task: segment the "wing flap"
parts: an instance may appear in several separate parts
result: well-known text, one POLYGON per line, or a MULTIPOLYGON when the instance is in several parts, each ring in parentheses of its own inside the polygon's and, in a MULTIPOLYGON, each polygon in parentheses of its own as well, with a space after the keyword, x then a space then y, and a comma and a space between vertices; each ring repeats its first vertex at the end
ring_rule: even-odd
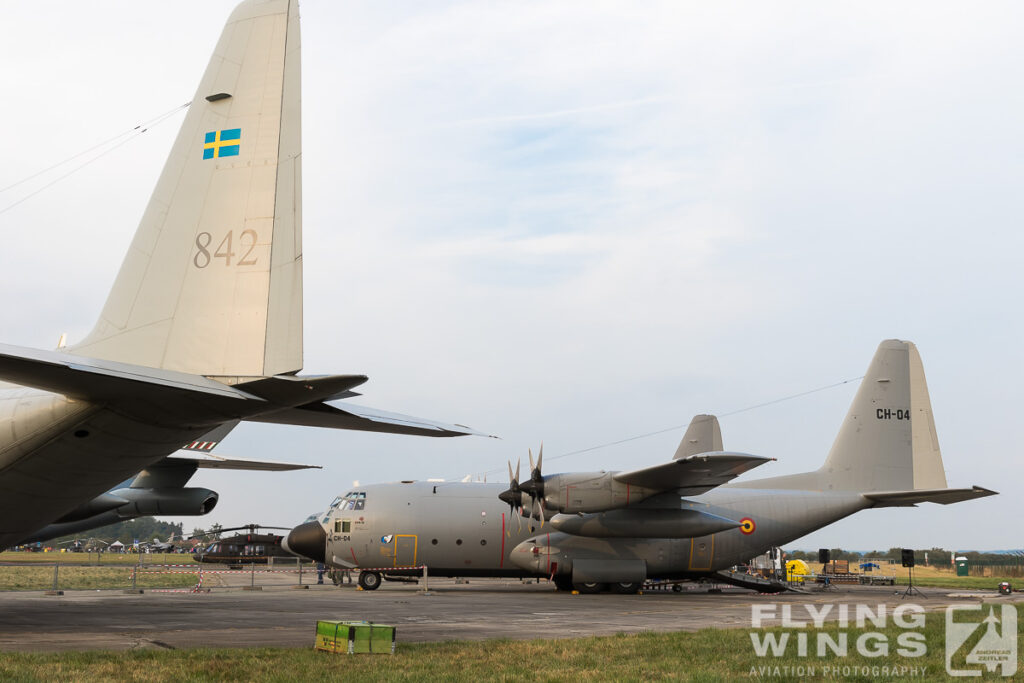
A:
POLYGON ((619 473, 614 476, 615 480, 628 484, 658 490, 685 489, 685 495, 698 495, 728 482, 747 471, 775 459, 765 457, 733 452, 710 452, 685 457, 655 466, 632 471, 619 473))
POLYGON ((915 506, 919 503, 929 502, 945 505, 994 495, 998 493, 978 486, 973 486, 969 488, 961 488, 929 489, 864 493, 863 496, 876 504, 872 507, 910 507, 915 506))

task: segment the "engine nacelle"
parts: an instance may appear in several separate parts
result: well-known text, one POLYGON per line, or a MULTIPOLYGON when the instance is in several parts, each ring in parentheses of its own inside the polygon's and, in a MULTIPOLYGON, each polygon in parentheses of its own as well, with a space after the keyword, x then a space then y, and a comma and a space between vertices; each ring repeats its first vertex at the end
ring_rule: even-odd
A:
POLYGON ((559 531, 580 536, 610 538, 691 538, 717 533, 742 526, 738 521, 692 509, 620 509, 595 514, 579 515, 559 515, 551 519, 551 525, 559 531))
POLYGON ((109 493, 104 493, 80 505, 57 520, 57 524, 76 522, 93 517, 118 508, 130 502, 126 498, 109 493))
POLYGON ((634 486, 619 482, 614 479, 615 472, 602 472, 580 473, 576 472, 551 475, 544 478, 544 509, 565 513, 579 513, 598 512, 620 508, 639 502, 661 491, 634 486))
POLYGON ((128 500, 128 504, 117 508, 118 516, 130 518, 146 515, 196 516, 206 514, 214 509, 220 496, 214 491, 203 488, 122 488, 110 493, 128 500))

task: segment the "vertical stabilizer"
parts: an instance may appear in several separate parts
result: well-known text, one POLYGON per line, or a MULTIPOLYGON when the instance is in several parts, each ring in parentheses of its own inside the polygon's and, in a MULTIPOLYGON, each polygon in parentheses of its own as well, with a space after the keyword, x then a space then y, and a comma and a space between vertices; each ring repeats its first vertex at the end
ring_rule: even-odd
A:
POLYGON ((864 492, 924 489, 945 489, 947 485, 922 363, 915 345, 907 341, 887 340, 880 344, 839 432, 820 475, 829 488, 864 492))
POLYGON ((715 415, 697 415, 692 420, 673 458, 675 460, 702 453, 724 451, 719 421, 715 415))
POLYGON ((237 7, 227 22, 95 328, 83 342, 68 350, 76 354, 223 378, 265 376, 298 371, 302 363, 301 167, 299 29, 297 4, 294 0, 247 0, 237 7))

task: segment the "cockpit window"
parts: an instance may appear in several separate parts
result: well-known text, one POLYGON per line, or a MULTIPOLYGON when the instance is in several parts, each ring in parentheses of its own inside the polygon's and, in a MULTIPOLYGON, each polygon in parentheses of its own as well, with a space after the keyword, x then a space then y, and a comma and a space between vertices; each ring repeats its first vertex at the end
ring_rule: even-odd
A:
POLYGON ((365 509, 366 492, 350 491, 343 496, 336 499, 331 505, 331 509, 336 509, 344 511, 360 511, 365 509))

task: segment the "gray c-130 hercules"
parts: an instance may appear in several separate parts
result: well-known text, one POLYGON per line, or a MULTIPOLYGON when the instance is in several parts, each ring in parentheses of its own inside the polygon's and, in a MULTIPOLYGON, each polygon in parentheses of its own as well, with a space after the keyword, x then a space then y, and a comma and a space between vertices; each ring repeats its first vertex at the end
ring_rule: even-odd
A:
POLYGON ((948 504, 996 494, 981 487, 948 489, 921 360, 914 343, 890 339, 880 344, 823 466, 816 471, 736 483, 734 478, 770 459, 724 451, 717 418, 707 415, 695 417, 671 462, 635 471, 543 474, 541 456, 523 483, 509 465, 511 484, 407 482, 363 487, 344 496, 319 518, 296 527, 285 540, 286 549, 340 568, 361 570, 360 585, 373 589, 383 576, 409 575, 417 571, 398 568, 425 565, 431 574, 455 576, 549 576, 560 589, 635 591, 648 578, 678 579, 707 577, 862 510, 875 507, 912 506, 924 502, 948 504))
POLYGON ((0 550, 64 518, 97 515, 126 502, 105 493, 113 486, 147 470, 183 446, 238 420, 432 436, 476 434, 472 429, 335 402, 358 395, 351 390, 367 380, 363 375, 300 376, 303 347, 299 18, 297 0, 245 0, 229 17, 95 328, 80 344, 52 352, 0 344, 0 550))

